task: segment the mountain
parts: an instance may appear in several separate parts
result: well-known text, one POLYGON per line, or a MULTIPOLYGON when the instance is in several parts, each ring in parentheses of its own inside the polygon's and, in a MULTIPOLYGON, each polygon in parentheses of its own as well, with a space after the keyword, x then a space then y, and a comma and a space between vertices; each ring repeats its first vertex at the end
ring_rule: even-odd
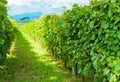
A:
POLYGON ((27 13, 19 14, 12 16, 13 19, 18 20, 28 20, 37 19, 44 14, 40 12, 33 12, 31 13, 27 13))

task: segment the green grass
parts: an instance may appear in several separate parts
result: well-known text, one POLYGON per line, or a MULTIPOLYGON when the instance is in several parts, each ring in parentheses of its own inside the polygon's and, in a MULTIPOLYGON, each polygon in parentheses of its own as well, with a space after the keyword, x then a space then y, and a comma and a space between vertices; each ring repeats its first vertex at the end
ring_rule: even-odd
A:
POLYGON ((11 52, 7 57, 7 61, 5 62, 5 66, 1 67, 0 68, 0 82, 77 82, 77 81, 67 70, 63 68, 63 66, 61 62, 56 60, 56 59, 48 54, 40 45, 41 44, 36 43, 30 38, 26 35, 21 33, 18 33, 16 37, 16 39, 13 43, 13 44, 11 48, 11 52))
POLYGON ((28 23, 32 21, 33 20, 17 20, 16 22, 17 26, 21 26, 28 23))

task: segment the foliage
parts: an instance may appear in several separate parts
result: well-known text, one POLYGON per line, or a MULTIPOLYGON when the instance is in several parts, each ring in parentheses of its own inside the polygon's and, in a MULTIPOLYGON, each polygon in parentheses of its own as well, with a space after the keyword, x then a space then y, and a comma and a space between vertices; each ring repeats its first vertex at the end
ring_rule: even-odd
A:
POLYGON ((11 43, 14 37, 16 29, 15 26, 16 28, 14 21, 12 19, 8 18, 7 11, 7 6, 6 8, 7 1, 5 0, 1 0, 0 3, 0 65, 4 65, 3 64, 6 58, 6 53, 8 53, 10 48, 11 43))
POLYGON ((59 15, 54 14, 42 17, 41 19, 36 22, 30 23, 29 24, 24 26, 23 31, 26 29, 30 29, 25 31, 27 32, 26 33, 30 32, 30 34, 41 41, 41 43, 57 57, 68 62, 70 66, 75 65, 77 62, 78 66, 78 72, 84 76, 89 77, 93 75, 94 79, 94 82, 118 82, 120 79, 120 28, 120 0, 102 0, 96 1, 98 0, 92 0, 89 6, 79 6, 78 4, 74 4, 71 10, 65 10, 63 14, 61 16, 59 15), (30 25, 33 24, 33 26, 30 25))

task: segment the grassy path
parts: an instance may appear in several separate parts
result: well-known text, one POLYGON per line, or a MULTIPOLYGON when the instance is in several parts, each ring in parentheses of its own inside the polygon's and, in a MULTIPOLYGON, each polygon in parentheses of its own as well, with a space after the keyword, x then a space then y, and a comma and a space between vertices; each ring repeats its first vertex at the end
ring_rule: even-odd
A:
MULTIPOLYGON (((7 58, 7 60, 5 64, 6 66, 3 67, 3 69, 1 68, 3 71, 0 78, 0 82, 74 82, 72 77, 68 72, 68 71, 61 69, 61 64, 54 59, 56 58, 54 58, 49 55, 47 55, 46 51, 38 44, 33 41, 33 40, 28 37, 27 37, 21 33, 17 33, 19 34, 16 37, 16 39, 12 46, 10 55, 7 58)), ((77 82, 76 80, 75 82, 77 82)))

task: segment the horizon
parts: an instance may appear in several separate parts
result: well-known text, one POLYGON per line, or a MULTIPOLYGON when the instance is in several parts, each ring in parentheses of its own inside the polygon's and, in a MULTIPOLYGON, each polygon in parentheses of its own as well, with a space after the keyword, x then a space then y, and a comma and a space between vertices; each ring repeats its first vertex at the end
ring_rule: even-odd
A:
POLYGON ((43 0, 45 1, 41 0, 8 0, 8 5, 9 9, 8 12, 10 16, 12 16, 20 14, 29 13, 36 12, 40 12, 44 14, 48 14, 55 13, 59 14, 62 13, 62 9, 64 6, 68 9, 70 9, 74 3, 78 3, 80 5, 87 5, 89 4, 89 0, 71 0, 73 1, 67 0, 62 1, 60 0, 54 0, 48 1, 50 0, 43 0))

